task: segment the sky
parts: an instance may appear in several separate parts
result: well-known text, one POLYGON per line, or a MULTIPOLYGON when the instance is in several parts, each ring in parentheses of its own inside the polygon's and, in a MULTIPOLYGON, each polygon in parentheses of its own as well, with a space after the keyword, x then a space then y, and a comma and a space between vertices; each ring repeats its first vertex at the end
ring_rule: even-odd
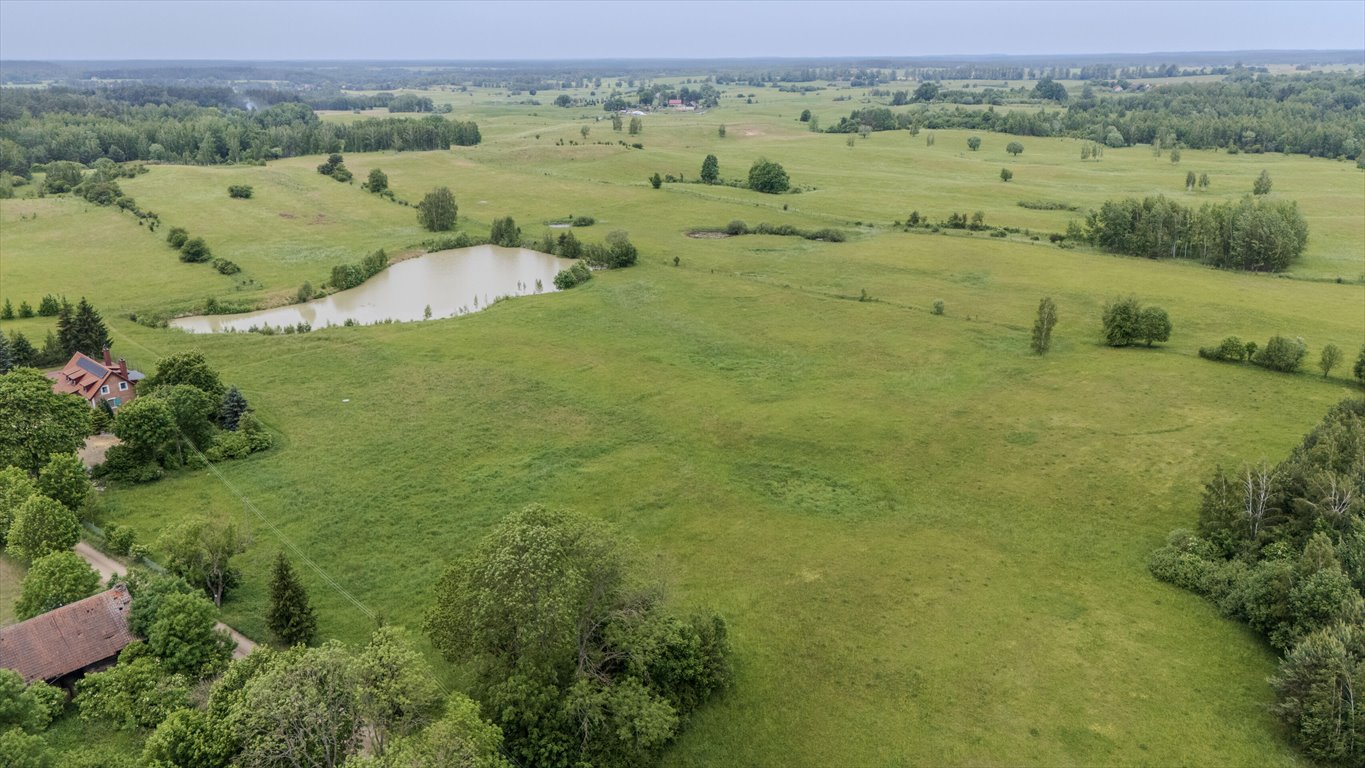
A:
POLYGON ((763 2, 723 1, 620 0, 615 2, 454 2, 394 0, 234 0, 0 0, 0 60, 192 59, 281 60, 339 59, 398 60, 817 57, 1159 52, 1267 49, 1365 49, 1365 0, 1292 0, 1094 2, 1087 0, 929 2, 789 0, 763 2))

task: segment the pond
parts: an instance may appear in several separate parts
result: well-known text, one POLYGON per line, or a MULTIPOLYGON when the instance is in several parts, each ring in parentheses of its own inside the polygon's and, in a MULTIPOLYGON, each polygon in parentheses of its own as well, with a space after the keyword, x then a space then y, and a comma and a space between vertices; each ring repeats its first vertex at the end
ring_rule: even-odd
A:
POLYGON ((359 286, 309 302, 246 313, 182 317, 170 321, 170 326, 196 333, 247 331, 254 327, 284 327, 307 323, 314 329, 343 324, 348 320, 365 325, 391 320, 400 322, 424 320, 429 306, 432 320, 478 311, 498 298, 554 292, 553 275, 575 262, 528 249, 482 246, 434 252, 393 264, 359 286))

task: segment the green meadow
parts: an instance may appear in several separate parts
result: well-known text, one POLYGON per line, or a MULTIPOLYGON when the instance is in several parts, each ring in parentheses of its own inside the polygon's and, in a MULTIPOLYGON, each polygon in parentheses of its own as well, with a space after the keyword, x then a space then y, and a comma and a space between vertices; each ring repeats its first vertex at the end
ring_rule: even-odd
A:
MULTIPOLYGON (((718 110, 648 114, 639 137, 615 132, 599 110, 513 104, 529 97, 491 90, 429 93, 481 127, 484 144, 447 152, 346 154, 352 186, 318 175, 314 156, 249 167, 157 166, 120 186, 168 227, 183 226, 244 270, 230 277, 187 263, 133 218, 68 197, 0 201, 0 296, 35 303, 46 292, 88 296, 105 314, 120 355, 147 372, 163 354, 196 348, 249 398, 279 447, 244 460, 100 494, 106 520, 133 525, 144 542, 175 521, 201 513, 236 520, 254 532, 241 586, 223 606, 224 621, 263 639, 269 563, 288 540, 383 621, 418 626, 439 572, 507 513, 536 500, 600 515, 639 540, 679 605, 711 605, 729 621, 738 669, 734 689, 704 708, 664 759, 668 766, 1133 765, 1304 765, 1268 710, 1274 653, 1199 597, 1153 580, 1144 561, 1173 528, 1194 524, 1201 484, 1215 466, 1281 458, 1335 401, 1360 392, 1341 368, 1325 379, 1308 371, 1326 342, 1354 357, 1365 334, 1365 175, 1351 164, 1302 157, 1186 151, 1178 166, 1143 145, 1080 161, 1081 141, 983 134, 981 151, 968 152, 965 132, 877 133, 866 139, 808 132, 795 117, 807 107, 827 126, 860 104, 861 90, 787 94, 730 85, 718 110), (494 217, 513 215, 528 239, 570 213, 598 219, 576 236, 590 242, 622 228, 640 248, 640 263, 566 292, 515 299, 455 320, 322 330, 295 336, 197 336, 132 323, 128 313, 193 309, 207 300, 273 304, 377 248, 410 256, 426 238, 411 208, 362 192, 360 182, 377 166, 399 198, 415 203, 435 185, 455 191, 462 231, 485 232, 494 217), (1233 274, 1187 262, 1134 259, 1051 245, 1045 237, 1107 199, 1163 193, 1187 202, 1239 199, 1263 168, 1274 178, 1273 198, 1297 200, 1311 228, 1307 253, 1287 276, 1233 274), (1110 349, 1099 344, 1099 310, 1108 297, 1131 292, 1171 313, 1172 341, 1154 348, 1110 349), (1311 350, 1307 372, 1295 376, 1198 359, 1196 349, 1232 334, 1262 342, 1273 333, 1305 338, 1311 350), (774 196, 723 186, 646 183, 652 172, 695 178, 706 153, 718 155, 722 177, 740 179, 759 156, 782 163, 802 193, 774 196), (844 244, 765 236, 694 240, 685 233, 734 221, 845 229, 844 244), (1030 230, 1007 238, 898 229, 912 210, 933 220, 981 210, 987 224, 1030 230), (1028 335, 1040 297, 1054 297, 1061 315, 1049 356, 1031 355, 1028 335), (1018 201, 1062 201, 1080 212, 1027 210, 1018 201), (1185 193, 1186 171, 1211 175, 1208 192, 1185 193), (228 184, 252 184, 251 200, 228 199, 228 184), (1016 137, 1026 148, 1016 159, 1003 148, 1016 137)), ((303 568, 324 636, 361 641, 374 623, 346 597, 303 568)), ((43 319, 6 325, 42 339, 43 319)), ((458 687, 464 671, 439 663, 443 676, 458 687)))

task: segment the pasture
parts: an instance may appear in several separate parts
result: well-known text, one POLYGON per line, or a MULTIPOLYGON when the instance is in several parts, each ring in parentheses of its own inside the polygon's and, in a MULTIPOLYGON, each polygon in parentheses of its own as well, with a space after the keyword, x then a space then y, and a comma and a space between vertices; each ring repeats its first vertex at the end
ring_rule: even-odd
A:
MULTIPOLYGON (((651 113, 640 136, 613 132, 599 109, 517 105, 503 92, 439 93, 481 126, 484 144, 449 152, 346 154, 354 186, 318 175, 314 156, 236 168, 161 166, 121 186, 168 226, 183 226, 244 269, 235 277, 187 263, 130 217, 64 197, 0 202, 0 296, 35 303, 46 292, 88 296, 104 313, 122 355, 147 372, 166 353, 196 348, 248 396, 280 447, 238 462, 103 494, 105 518, 134 526, 144 542, 188 514, 234 518, 254 532, 241 586, 224 605, 224 621, 261 638, 269 567, 284 536, 384 621, 418 626, 439 571, 506 513, 537 500, 610 519, 638 540, 680 605, 713 605, 729 622, 738 665, 735 689, 708 706, 666 756, 665 765, 1303 765, 1267 710, 1274 656, 1260 640, 1197 597, 1153 580, 1144 561, 1170 529, 1194 523, 1200 485, 1215 466, 1282 457, 1330 405, 1357 390, 1339 369, 1330 379, 1206 362, 1195 351, 1224 337, 1304 336, 1312 358, 1329 341, 1354 355, 1365 333, 1365 183, 1354 165, 1321 159, 1186 150, 1178 166, 1142 147, 1107 150, 1102 160, 1081 162, 1079 140, 1023 138, 1024 154, 1010 157, 1003 134, 982 133, 981 151, 967 151, 966 132, 878 133, 847 146, 847 136, 809 133, 795 117, 807 107, 829 126, 860 101, 831 102, 832 90, 800 95, 728 85, 721 107, 704 113, 651 113), (207 299, 274 303, 377 247, 407 255, 425 239, 412 209, 362 192, 359 181, 378 166, 398 197, 416 202, 434 186, 450 186, 459 202, 460 230, 485 231, 493 218, 512 214, 529 239, 566 214, 595 216, 584 241, 624 228, 641 250, 640 264, 563 293, 517 299, 456 320, 324 330, 298 336, 195 336, 131 323, 126 313, 193 308, 207 299), (1056 200, 1083 210, 1112 198, 1162 193, 1185 201, 1238 199, 1264 167, 1275 179, 1274 196, 1298 201, 1311 227, 1308 251, 1289 276, 1248 275, 1055 247, 1046 240, 1080 213, 1023 209, 1019 200, 1056 200), (1098 343, 1100 306, 1129 291, 1171 313, 1173 340, 1155 348, 1110 349, 1098 343), (782 163, 802 193, 772 196, 729 187, 645 182, 654 171, 694 178, 706 153, 718 155, 722 178, 741 178, 759 156, 782 163), (684 233, 733 221, 846 229, 845 244, 759 235, 700 241, 684 233), (1042 236, 904 232, 893 226, 914 211, 937 221, 956 211, 1042 236), (1054 297, 1061 316, 1048 357, 1029 353, 1028 332, 1040 297, 1054 297), (1210 173, 1209 192, 1185 193, 1185 171, 1210 173), (228 199, 228 184, 252 184, 252 200, 228 199)), ((373 624, 354 604, 303 569, 325 636, 361 641, 373 624)), ((463 672, 441 663, 442 674, 459 686, 463 672)), ((43 323, 14 324, 33 337, 43 323)))

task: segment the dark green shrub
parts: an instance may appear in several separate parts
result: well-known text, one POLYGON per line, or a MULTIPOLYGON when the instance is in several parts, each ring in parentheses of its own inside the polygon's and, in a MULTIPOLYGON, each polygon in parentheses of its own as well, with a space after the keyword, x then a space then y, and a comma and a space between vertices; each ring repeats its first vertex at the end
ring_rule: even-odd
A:
POLYGON ((1307 353, 1307 348, 1302 339, 1290 339, 1277 335, 1271 337, 1264 346, 1250 358, 1252 363, 1276 371, 1292 373, 1297 371, 1307 353))
POLYGON ((178 249, 182 248, 188 240, 188 233, 184 228, 178 227, 172 227, 168 232, 166 238, 167 243, 172 247, 178 249))
POLYGON ((226 275, 231 275, 239 273, 241 271, 240 267, 233 262, 229 260, 221 258, 214 258, 211 265, 220 273, 226 275))
POLYGON ((187 239, 181 248, 180 259, 182 262, 193 263, 201 263, 207 261, 211 258, 211 251, 203 239, 199 237, 187 239))
POLYGON ((253 195, 253 188, 248 185, 232 185, 228 187, 228 193, 231 198, 240 199, 250 199, 253 195))

